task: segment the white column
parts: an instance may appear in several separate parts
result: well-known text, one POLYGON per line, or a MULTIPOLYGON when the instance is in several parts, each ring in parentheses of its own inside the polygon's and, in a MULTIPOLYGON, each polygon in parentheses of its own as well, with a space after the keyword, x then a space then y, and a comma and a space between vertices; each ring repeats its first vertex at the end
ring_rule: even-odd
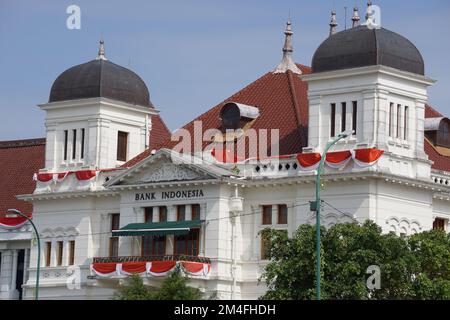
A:
POLYGON ((416 128, 415 132, 416 136, 414 137, 416 144, 416 157, 423 160, 428 158, 428 157, 424 150, 424 134, 425 112, 425 107, 426 101, 420 100, 415 100, 415 115, 414 113, 413 106, 410 107, 410 118, 415 116, 416 128))
POLYGON ((17 250, 13 250, 12 253, 12 264, 11 277, 10 290, 13 291, 16 289, 17 268, 18 258, 18 252, 17 250))
POLYGON ((185 206, 185 220, 188 221, 192 220, 192 206, 189 204, 185 206))
POLYGON ((3 252, 2 250, 2 255, 0 281, 0 298, 5 299, 9 299, 9 294, 11 281, 12 271, 12 251, 10 250, 4 250, 3 252))
POLYGON ((176 221, 177 219, 177 214, 176 209, 178 208, 174 205, 170 205, 172 206, 167 206, 168 214, 167 212, 168 218, 167 216, 167 221, 176 221))
POLYGON ((61 160, 57 155, 57 150, 63 150, 60 148, 58 148, 57 129, 57 123, 46 123, 46 136, 45 159, 45 168, 52 170, 60 164, 61 160))
POLYGON ((376 110, 375 101, 376 95, 374 90, 368 90, 363 92, 363 103, 361 112, 363 113, 362 134, 362 143, 366 143, 370 144, 374 142, 375 136, 375 120, 376 110))
POLYGON ((158 207, 153 207, 153 222, 155 223, 160 222, 160 214, 159 212, 160 208, 158 207))
POLYGON ((272 205, 272 225, 274 225, 278 224, 278 205, 272 205))

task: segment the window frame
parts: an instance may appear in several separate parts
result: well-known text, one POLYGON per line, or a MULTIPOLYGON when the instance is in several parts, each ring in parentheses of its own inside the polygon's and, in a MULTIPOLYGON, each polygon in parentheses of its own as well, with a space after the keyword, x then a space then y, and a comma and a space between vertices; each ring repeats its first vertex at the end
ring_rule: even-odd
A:
POLYGON ((272 220, 273 206, 271 205, 263 205, 262 208, 261 225, 272 225, 273 221, 272 220), (264 211, 267 209, 267 210, 271 209, 270 210, 269 212, 264 211), (266 220, 266 218, 268 219, 270 220, 266 220))
POLYGON ((278 208, 277 217, 277 224, 280 225, 287 225, 288 223, 288 209, 287 205, 283 204, 279 204, 277 208, 278 208), (281 215, 281 208, 284 208, 285 212, 283 215, 284 215, 285 222, 279 222, 283 219, 280 219, 281 215))
POLYGON ((336 136, 336 103, 331 103, 331 107, 330 122, 330 137, 333 138, 336 136))
POLYGON ((128 151, 129 133, 124 131, 118 131, 117 138, 117 153, 116 157, 117 161, 119 161, 126 162, 128 157, 128 151))

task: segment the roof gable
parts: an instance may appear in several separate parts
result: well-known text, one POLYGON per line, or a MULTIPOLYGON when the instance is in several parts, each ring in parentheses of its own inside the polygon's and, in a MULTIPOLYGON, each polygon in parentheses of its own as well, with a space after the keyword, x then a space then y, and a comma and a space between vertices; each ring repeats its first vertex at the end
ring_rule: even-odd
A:
MULTIPOLYGON (((190 132, 192 138, 191 145, 193 145, 194 129, 194 121, 200 121, 202 125, 202 133, 209 129, 219 129, 221 126, 220 115, 220 111, 223 105, 229 102, 235 102, 258 107, 260 115, 252 125, 252 129, 258 130, 265 129, 269 131, 268 138, 270 142, 270 129, 278 129, 280 141, 279 146, 279 153, 282 155, 300 153, 307 144, 308 110, 307 89, 307 84, 301 80, 300 76, 295 74, 290 71, 283 73, 268 72, 260 78, 235 94, 196 118, 187 124, 182 128, 190 132)), ((147 150, 125 164, 126 168, 132 166, 140 162, 151 154, 151 150, 147 150)), ((169 138, 161 144, 161 147, 172 149, 179 143, 169 138)), ((298 65, 304 75, 311 72, 310 68, 302 65, 298 65)), ((210 142, 203 142, 204 149, 210 142)), ((247 146, 247 156, 249 150, 247 146)))

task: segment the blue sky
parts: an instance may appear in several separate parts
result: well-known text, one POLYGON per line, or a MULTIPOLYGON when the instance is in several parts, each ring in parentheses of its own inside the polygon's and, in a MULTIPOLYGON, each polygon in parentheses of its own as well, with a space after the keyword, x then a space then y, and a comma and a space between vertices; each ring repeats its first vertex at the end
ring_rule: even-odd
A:
MULTIPOLYGON (((272 1, 242 0, 198 0, 132 1, 42 0, 38 1, 0 0, 0 140, 44 137, 44 113, 35 105, 47 102, 51 86, 56 77, 67 68, 90 60, 96 57, 100 35, 104 37, 107 57, 112 61, 133 70, 143 78, 149 88, 152 101, 172 131, 223 100, 276 66, 280 60, 285 23, 290 10, 294 29, 295 61, 309 65, 314 51, 327 36, 330 10, 335 7, 338 14, 339 30, 344 28, 344 7, 348 6, 348 16, 356 2, 364 16, 366 1, 344 0, 303 1, 299 0, 272 1), (66 25, 66 7, 74 3, 81 7, 81 30, 67 30, 66 25)), ((426 62, 426 74, 439 81, 430 91, 430 103, 450 117, 450 61, 449 56, 450 4, 448 0, 409 1, 403 0, 380 0, 373 2, 382 8, 382 25, 409 38, 421 51, 426 62)))

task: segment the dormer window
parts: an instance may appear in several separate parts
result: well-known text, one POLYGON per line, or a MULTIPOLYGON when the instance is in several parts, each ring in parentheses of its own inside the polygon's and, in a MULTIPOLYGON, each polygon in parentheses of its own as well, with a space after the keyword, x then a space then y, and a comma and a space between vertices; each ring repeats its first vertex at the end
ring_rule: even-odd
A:
POLYGON ((441 117, 437 118, 427 118, 425 121, 425 134, 428 139, 434 145, 439 147, 450 148, 450 121, 448 118, 441 117))
POLYGON ((225 104, 222 108, 220 113, 220 117, 222 121, 222 131, 242 129, 246 125, 255 119, 260 115, 258 107, 250 106, 238 103, 231 102, 225 104))

